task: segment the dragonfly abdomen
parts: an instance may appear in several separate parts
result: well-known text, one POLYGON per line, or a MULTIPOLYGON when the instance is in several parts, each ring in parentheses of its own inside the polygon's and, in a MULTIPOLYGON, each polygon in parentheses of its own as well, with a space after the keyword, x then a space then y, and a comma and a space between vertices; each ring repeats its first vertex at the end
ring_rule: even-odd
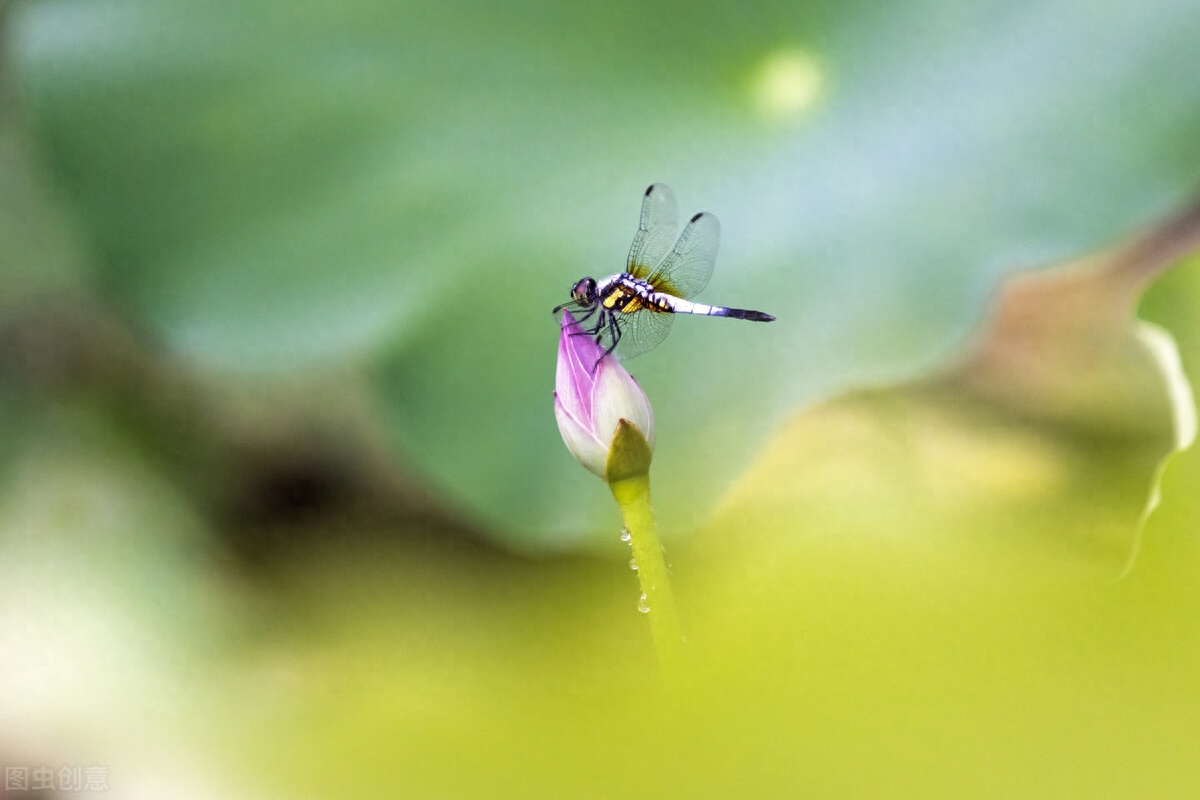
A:
POLYGON ((776 319, 771 315, 757 311, 745 309, 722 307, 696 303, 669 296, 665 300, 672 312, 724 317, 754 321, 768 322, 776 319))
POLYGON ((760 311, 735 308, 711 307, 710 315, 753 321, 768 322, 776 320, 774 316, 760 311))

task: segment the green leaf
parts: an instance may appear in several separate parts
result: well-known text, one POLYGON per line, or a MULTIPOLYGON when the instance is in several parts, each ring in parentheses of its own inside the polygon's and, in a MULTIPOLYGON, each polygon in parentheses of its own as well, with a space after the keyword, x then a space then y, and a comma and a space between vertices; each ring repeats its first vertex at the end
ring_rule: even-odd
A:
MULTIPOLYGON (((6 315, 20 311, 33 300, 79 287, 88 271, 75 231, 56 205, 45 174, 38 164, 38 149, 29 130, 27 115, 19 104, 9 59, 0 39, 0 244, 0 314, 6 315)), ((0 3, 0 34, 6 15, 6 7, 0 3)))
POLYGON ((619 270, 636 218, 639 191, 653 179, 672 183, 686 211, 711 210, 723 220, 724 246, 706 301, 761 308, 780 318, 769 326, 686 318, 660 349, 633 364, 663 421, 655 477, 663 525, 676 530, 695 524, 787 413, 844 387, 911 375, 953 349, 978 316, 989 288, 1006 271, 1089 251, 1175 207, 1200 174, 1200 53, 1192 40, 1200 15, 1189 0, 1103 5, 1063 0, 1027 7, 996 1, 955 5, 913 0, 897 4, 614 5, 444 4, 294 2, 283 15, 274 3, 107 0, 81 5, 48 2, 20 5, 12 36, 20 72, 56 176, 97 247, 105 289, 187 359, 236 369, 285 370, 353 358, 371 362, 401 450, 430 484, 513 543, 568 543, 582 532, 612 527, 602 486, 587 486, 557 444, 548 401, 555 332, 549 312, 578 276, 619 270))
MULTIPOLYGON (((1194 607, 1196 591, 1200 591, 1200 536, 1196 536, 1196 521, 1200 519, 1197 488, 1200 484, 1200 449, 1192 446, 1182 452, 1174 454, 1166 463, 1160 486, 1144 530, 1138 542, 1137 561, 1130 577, 1144 582, 1154 591, 1179 593, 1171 600, 1181 608, 1194 607)), ((1167 328, 1178 342, 1184 373, 1194 376, 1200 373, 1200 321, 1195 313, 1196 303, 1200 301, 1200 256, 1193 256, 1181 267, 1157 282, 1142 301, 1139 311, 1142 316, 1167 328)), ((1191 397, 1191 407, 1195 411, 1195 398, 1191 397)))

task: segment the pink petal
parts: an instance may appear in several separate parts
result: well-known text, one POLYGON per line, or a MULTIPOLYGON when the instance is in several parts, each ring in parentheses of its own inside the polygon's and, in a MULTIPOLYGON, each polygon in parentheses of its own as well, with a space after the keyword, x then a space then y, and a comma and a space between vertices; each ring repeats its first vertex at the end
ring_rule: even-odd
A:
POLYGON ((563 404, 577 420, 590 428, 594 415, 592 400, 597 378, 596 364, 604 356, 604 351, 591 336, 586 335, 569 311, 563 311, 556 376, 556 390, 563 404))
POLYGON ((561 436, 568 449, 577 460, 595 474, 603 478, 605 474, 609 444, 601 442, 594 434, 569 412, 556 391, 554 408, 556 419, 561 436))

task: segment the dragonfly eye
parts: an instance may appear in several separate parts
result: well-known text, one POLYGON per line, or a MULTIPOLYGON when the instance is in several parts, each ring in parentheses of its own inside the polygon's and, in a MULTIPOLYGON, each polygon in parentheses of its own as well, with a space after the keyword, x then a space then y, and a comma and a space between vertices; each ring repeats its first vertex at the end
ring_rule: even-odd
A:
POLYGON ((590 305, 595 295, 597 285, 595 280, 589 277, 579 281, 572 287, 572 297, 578 303, 585 305, 590 305))

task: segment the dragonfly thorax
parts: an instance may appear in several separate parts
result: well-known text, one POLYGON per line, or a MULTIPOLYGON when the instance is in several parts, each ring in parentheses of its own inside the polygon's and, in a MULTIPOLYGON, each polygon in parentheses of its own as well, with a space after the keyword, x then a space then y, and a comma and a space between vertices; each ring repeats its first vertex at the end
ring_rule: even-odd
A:
POLYGON ((622 273, 604 278, 598 285, 596 292, 598 300, 604 308, 610 311, 629 311, 649 304, 650 299, 655 293, 654 287, 646 281, 634 277, 628 273, 622 273), (639 299, 643 302, 630 305, 635 298, 639 299))

